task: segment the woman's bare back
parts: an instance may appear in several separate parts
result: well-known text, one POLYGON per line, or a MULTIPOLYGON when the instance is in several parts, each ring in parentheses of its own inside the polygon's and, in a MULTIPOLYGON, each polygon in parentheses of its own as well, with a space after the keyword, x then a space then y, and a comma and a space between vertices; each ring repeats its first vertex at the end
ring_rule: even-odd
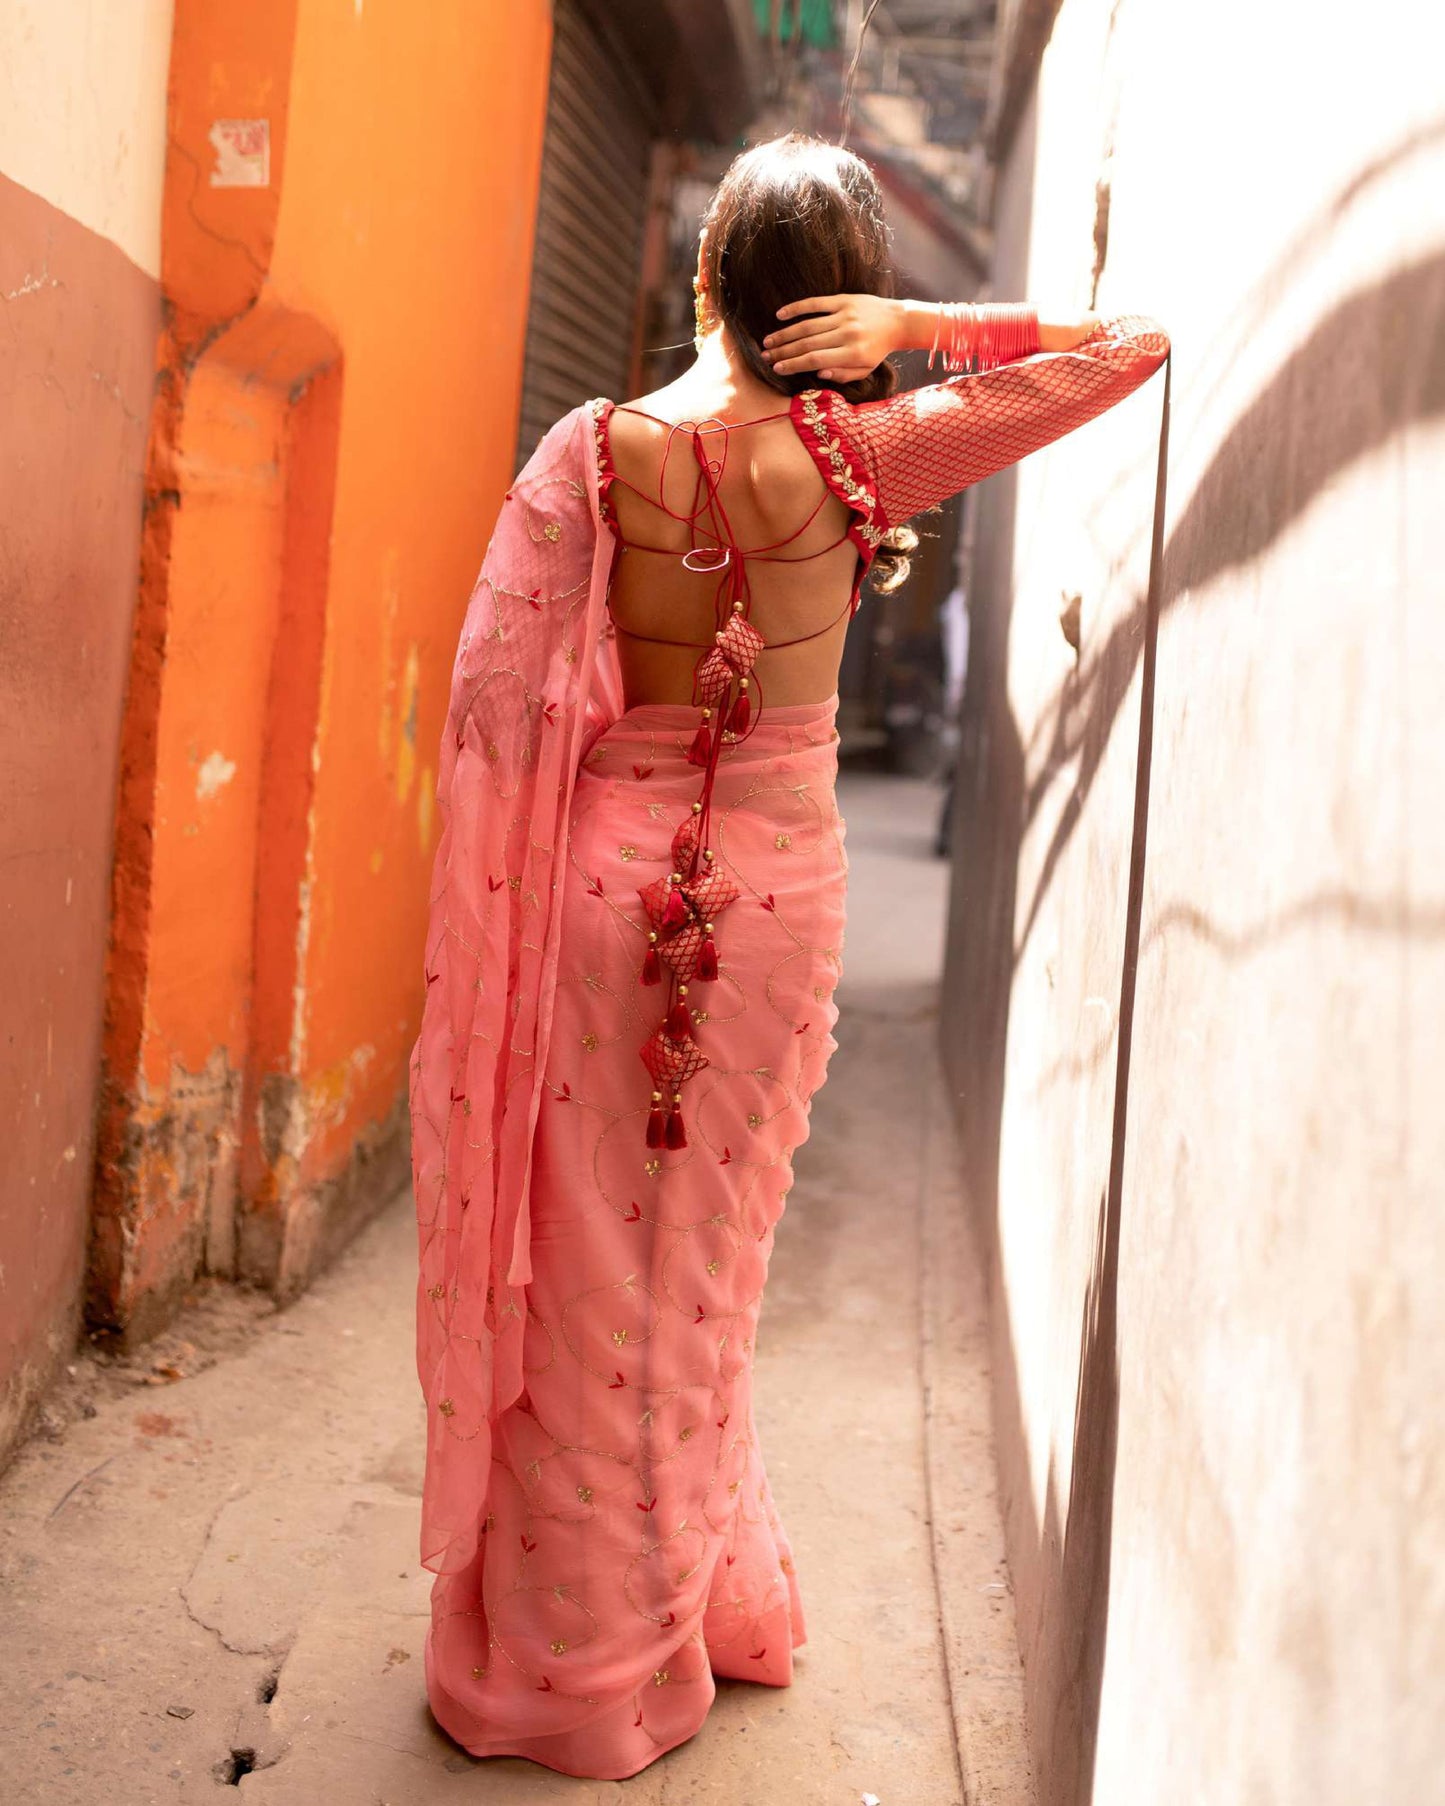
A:
POLYGON ((690 376, 608 413, 608 443, 616 480, 608 493, 617 533, 624 543, 615 565, 610 599, 628 705, 690 701, 697 658, 714 634, 719 569, 698 569, 722 558, 703 550, 683 561, 690 548, 730 542, 740 548, 751 599, 749 617, 770 647, 760 655, 754 676, 763 706, 823 701, 835 694, 859 552, 847 536, 849 509, 826 485, 793 423, 788 397, 764 385, 699 380, 690 376), (712 498, 702 478, 700 456, 716 471, 712 498))

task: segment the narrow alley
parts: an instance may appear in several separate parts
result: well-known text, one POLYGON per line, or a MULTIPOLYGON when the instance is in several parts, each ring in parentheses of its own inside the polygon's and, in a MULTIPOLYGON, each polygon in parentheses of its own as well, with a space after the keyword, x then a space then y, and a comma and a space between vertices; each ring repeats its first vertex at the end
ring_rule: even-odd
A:
POLYGON ((758 1350, 759 1428, 773 1486, 794 1541, 810 1626, 794 1686, 785 1692, 725 1680, 703 1731, 627 1784, 573 1780, 517 1759, 472 1760, 430 1721, 420 1672, 429 1580, 415 1559, 424 1424, 413 1364, 414 1224, 408 1196, 398 1196, 305 1296, 278 1313, 260 1293, 203 1289, 170 1333, 119 1363, 80 1355, 0 1485, 0 1562, 9 1603, 0 1634, 7 1806, 134 1806, 215 1799, 218 1782, 269 1806, 444 1806, 448 1801, 853 1806, 869 1793, 885 1806, 1023 1806, 1029 1800, 1015 1635, 993 1481, 981 1296, 966 1251, 943 1243, 963 1225, 934 1046, 948 866, 930 851, 940 796, 930 782, 865 775, 841 783, 850 861, 850 913, 837 1052, 778 1238, 758 1350))
POLYGON ((1400 0, 1335 13, 1278 0, 129 0, 4 0, 0 35, 0 1806, 426 1806, 1445 1806, 1445 607, 1445 12, 1400 0), (845 834, 804 831, 837 731, 845 834), (749 809, 729 850, 726 789, 746 779, 749 809), (464 1747, 528 1749, 592 1780, 464 1747))

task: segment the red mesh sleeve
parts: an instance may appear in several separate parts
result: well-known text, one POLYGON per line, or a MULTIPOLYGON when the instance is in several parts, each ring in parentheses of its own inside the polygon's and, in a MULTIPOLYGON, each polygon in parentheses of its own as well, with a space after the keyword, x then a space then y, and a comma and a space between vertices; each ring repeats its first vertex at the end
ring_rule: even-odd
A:
POLYGON ((1144 316, 1118 316, 1102 319, 1090 336, 1069 352, 1036 354, 981 373, 954 377, 874 402, 851 405, 832 395, 828 411, 832 429, 868 474, 876 500, 875 525, 893 527, 1091 420, 1132 392, 1162 363, 1169 349, 1168 337, 1156 322, 1144 316))

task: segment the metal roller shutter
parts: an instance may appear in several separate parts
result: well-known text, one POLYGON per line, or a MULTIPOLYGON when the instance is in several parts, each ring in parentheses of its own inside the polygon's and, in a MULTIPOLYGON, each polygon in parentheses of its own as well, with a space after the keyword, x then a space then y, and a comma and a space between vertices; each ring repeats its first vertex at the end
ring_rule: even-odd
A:
POLYGON ((600 10, 589 13, 578 0, 556 0, 552 68, 542 167, 518 441, 519 468, 543 434, 561 416, 592 395, 623 399, 630 374, 656 109, 631 58, 600 10))

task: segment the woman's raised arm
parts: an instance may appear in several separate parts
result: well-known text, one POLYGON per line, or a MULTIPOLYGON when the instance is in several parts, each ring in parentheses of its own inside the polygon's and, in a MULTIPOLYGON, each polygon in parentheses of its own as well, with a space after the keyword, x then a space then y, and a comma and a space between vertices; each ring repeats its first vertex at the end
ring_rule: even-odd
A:
MULTIPOLYGON (((999 309, 998 347, 1007 361, 872 402, 852 404, 828 390, 818 396, 829 426, 867 471, 876 499, 874 525, 889 528, 1013 463, 1099 415, 1133 391, 1163 364, 1170 340, 1156 321, 1140 315, 1090 316, 1079 322, 1040 322, 1031 309, 999 309)), ((848 380, 853 368, 839 354, 869 356, 885 332, 893 336, 888 350, 934 346, 939 309, 922 304, 853 296, 821 299, 856 304, 836 312, 831 328, 810 334, 829 342, 804 349, 807 339, 778 337, 773 348, 785 352, 772 367, 824 368, 837 380, 848 380)), ((817 300, 796 304, 799 312, 816 309, 817 300)))

